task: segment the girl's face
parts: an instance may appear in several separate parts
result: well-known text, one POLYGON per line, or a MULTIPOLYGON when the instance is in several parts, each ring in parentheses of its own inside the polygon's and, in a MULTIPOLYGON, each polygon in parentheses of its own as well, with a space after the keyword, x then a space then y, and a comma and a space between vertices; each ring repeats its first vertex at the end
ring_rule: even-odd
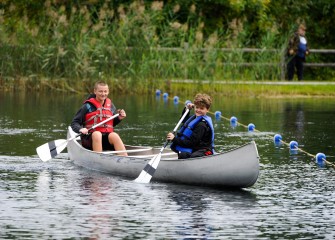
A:
POLYGON ((195 114, 198 118, 198 116, 203 116, 207 114, 209 110, 209 109, 204 106, 196 106, 195 104, 194 108, 195 114))

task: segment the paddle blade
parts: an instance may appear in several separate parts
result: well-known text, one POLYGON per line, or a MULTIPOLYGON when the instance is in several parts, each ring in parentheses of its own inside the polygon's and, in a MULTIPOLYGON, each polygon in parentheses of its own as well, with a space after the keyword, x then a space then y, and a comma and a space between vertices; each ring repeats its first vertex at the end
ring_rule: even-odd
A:
POLYGON ((66 148, 68 141, 69 140, 60 139, 59 140, 55 140, 44 144, 36 148, 36 151, 40 159, 45 162, 55 157, 56 156, 66 148))
POLYGON ((161 158, 161 151, 159 154, 155 156, 149 161, 141 172, 139 176, 133 181, 140 183, 149 183, 156 170, 161 158))

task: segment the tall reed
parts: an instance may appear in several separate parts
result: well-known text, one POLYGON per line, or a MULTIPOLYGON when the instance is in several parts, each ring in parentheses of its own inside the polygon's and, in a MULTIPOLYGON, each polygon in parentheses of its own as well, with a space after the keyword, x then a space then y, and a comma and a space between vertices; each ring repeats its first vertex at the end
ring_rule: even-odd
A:
MULTIPOLYGON (((99 7, 89 8, 83 5, 79 8, 73 7, 69 10, 64 6, 58 6, 47 0, 38 23, 29 20, 27 16, 19 20, 14 29, 1 25, 2 36, 1 40, 2 46, 0 50, 1 68, 1 78, 11 78, 16 79, 22 77, 29 79, 40 79, 40 84, 49 86, 53 84, 62 87, 56 82, 64 78, 66 89, 86 90, 95 80, 104 80, 110 83, 115 90, 126 92, 141 92, 152 91, 158 88, 169 88, 170 80, 189 79, 201 84, 203 80, 209 80, 212 84, 219 80, 276 80, 280 78, 280 62, 282 58, 282 51, 266 52, 272 48, 278 48, 278 32, 270 31, 263 38, 257 47, 264 49, 261 53, 246 53, 241 50, 248 36, 243 26, 244 22, 240 19, 233 19, 228 29, 218 29, 210 34, 205 36, 204 25, 201 16, 196 16, 196 10, 193 4, 189 10, 189 16, 185 22, 179 22, 176 17, 181 8, 177 3, 173 9, 165 9, 164 1, 154 1, 150 5, 140 1, 135 1, 128 5, 119 5, 116 9, 106 3, 99 7), (254 66, 246 66, 247 62, 252 62, 254 66), (230 51, 222 50, 229 47, 230 51), (273 63, 271 66, 263 63, 273 63)), ((10 21, 9 17, 4 21, 10 21)))

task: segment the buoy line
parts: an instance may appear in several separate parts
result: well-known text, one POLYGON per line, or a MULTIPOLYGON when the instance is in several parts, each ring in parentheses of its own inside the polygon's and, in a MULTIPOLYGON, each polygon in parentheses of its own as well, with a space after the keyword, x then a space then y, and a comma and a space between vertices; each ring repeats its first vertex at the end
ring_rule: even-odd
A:
MULTIPOLYGON (((282 140, 282 136, 279 134, 274 134, 276 135, 270 138, 273 139, 275 145, 278 145, 283 144, 289 147, 290 151, 292 154, 296 154, 297 150, 315 159, 315 162, 320 166, 328 165, 334 167, 335 169, 335 164, 326 160, 326 155, 323 153, 318 153, 314 155, 298 147, 298 143, 296 141, 292 141, 288 143, 282 140)), ((261 133, 261 131, 257 130, 254 124, 252 123, 251 123, 247 125, 240 123, 237 118, 233 116, 229 118, 222 116, 221 112, 219 111, 214 112, 209 111, 209 113, 214 115, 216 119, 217 118, 221 118, 230 122, 231 126, 235 127, 238 125, 245 127, 250 132, 256 132, 261 133)), ((180 101, 178 96, 175 96, 172 98, 168 96, 168 92, 163 94, 163 99, 167 100, 168 99, 172 99, 175 104, 181 103, 182 104, 186 106, 187 102, 192 102, 189 100, 185 100, 187 101, 183 102, 180 101)), ((156 90, 156 96, 160 96, 161 93, 160 90, 156 90)))

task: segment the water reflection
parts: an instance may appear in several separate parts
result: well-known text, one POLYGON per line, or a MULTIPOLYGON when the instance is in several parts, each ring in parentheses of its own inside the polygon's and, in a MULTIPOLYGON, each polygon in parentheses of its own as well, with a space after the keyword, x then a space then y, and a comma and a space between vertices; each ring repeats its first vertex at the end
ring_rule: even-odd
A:
POLYGON ((294 105, 291 103, 286 103, 285 106, 285 111, 283 125, 287 130, 288 131, 292 132, 292 136, 296 141, 300 142, 304 139, 305 129, 305 116, 304 107, 302 103, 298 103, 294 105))
POLYGON ((110 236, 113 228, 118 228, 117 222, 112 220, 116 218, 110 214, 109 207, 111 203, 107 192, 112 192, 113 190, 111 182, 101 181, 103 180, 91 177, 85 177, 82 181, 81 185, 83 192, 87 193, 86 202, 80 203, 86 205, 87 205, 94 209, 91 215, 87 218, 87 222, 91 228, 89 231, 90 233, 89 239, 101 239, 105 236, 110 236))
POLYGON ((249 190, 235 191, 230 190, 161 183, 137 184, 130 180, 90 171, 74 166, 66 159, 56 159, 46 164, 40 164, 37 159, 25 158, 6 159, 1 158, 0 174, 3 181, 0 185, 0 194, 2 201, 0 208, 1 218, 0 223, 6 221, 6 229, 1 228, 0 237, 8 237, 12 235, 19 237, 53 236, 53 238, 74 238, 103 239, 110 238, 155 239, 159 238, 172 239, 215 239, 229 236, 229 239, 256 238, 260 236, 267 238, 304 237, 321 237, 322 233, 332 236, 334 208, 332 202, 335 193, 333 184, 334 178, 334 170, 319 170, 316 166, 298 161, 288 164, 285 159, 280 163, 262 165, 261 176, 255 187, 249 190), (306 229, 307 224, 310 230, 306 229))
POLYGON ((176 226, 176 234, 185 238, 198 237, 196 238, 207 239, 209 235, 207 234, 210 230, 207 225, 207 220, 204 215, 207 207, 206 202, 202 195, 200 195, 195 192, 187 191, 183 191, 173 190, 168 196, 180 207, 177 209, 184 220, 180 219, 179 225, 176 226), (188 221, 185 221, 187 217, 188 221))
POLYGON ((176 220, 176 234, 184 239, 210 239, 214 236, 216 236, 216 230, 222 228, 216 224, 215 224, 217 220, 222 223, 226 222, 227 218, 229 218, 226 213, 234 209, 236 218, 245 209, 253 207, 257 202, 256 196, 252 192, 241 190, 236 190, 218 189, 184 186, 175 185, 166 187, 168 191, 168 196, 172 201, 176 203, 178 208, 175 210, 181 213, 179 213, 180 218, 178 222, 176 220), (238 213, 235 209, 239 209, 238 213))
MULTIPOLYGON (((0 238, 39 239, 187 239, 328 239, 335 239, 335 208, 333 202, 335 195, 335 169, 330 167, 320 168, 315 164, 315 160, 301 152, 291 156, 286 145, 273 146, 273 134, 280 133, 286 142, 296 139, 301 147, 311 153, 323 152, 327 155, 334 155, 335 135, 334 100, 320 99, 305 100, 279 99, 241 99, 215 98, 212 111, 220 110, 225 117, 236 116, 242 124, 253 122, 261 132, 249 133, 240 124, 233 128, 227 120, 215 121, 216 143, 219 149, 226 150, 245 143, 252 139, 256 141, 261 159, 260 177, 253 187, 245 191, 239 191, 152 182, 146 185, 135 184, 132 180, 85 170, 74 165, 69 161, 65 151, 50 161, 45 163, 38 159, 35 152, 36 147, 51 140, 65 138, 66 128, 85 96, 54 95, 52 99, 39 93, 33 96, 0 95, 0 120, 4 125, 0 133, 0 238)), ((118 130, 127 143, 135 145, 157 146, 161 147, 166 132, 174 127, 183 107, 161 97, 157 99, 153 96, 121 96, 115 100, 116 105, 127 109, 127 119, 118 130)), ((185 101, 193 96, 184 96, 185 101)))

